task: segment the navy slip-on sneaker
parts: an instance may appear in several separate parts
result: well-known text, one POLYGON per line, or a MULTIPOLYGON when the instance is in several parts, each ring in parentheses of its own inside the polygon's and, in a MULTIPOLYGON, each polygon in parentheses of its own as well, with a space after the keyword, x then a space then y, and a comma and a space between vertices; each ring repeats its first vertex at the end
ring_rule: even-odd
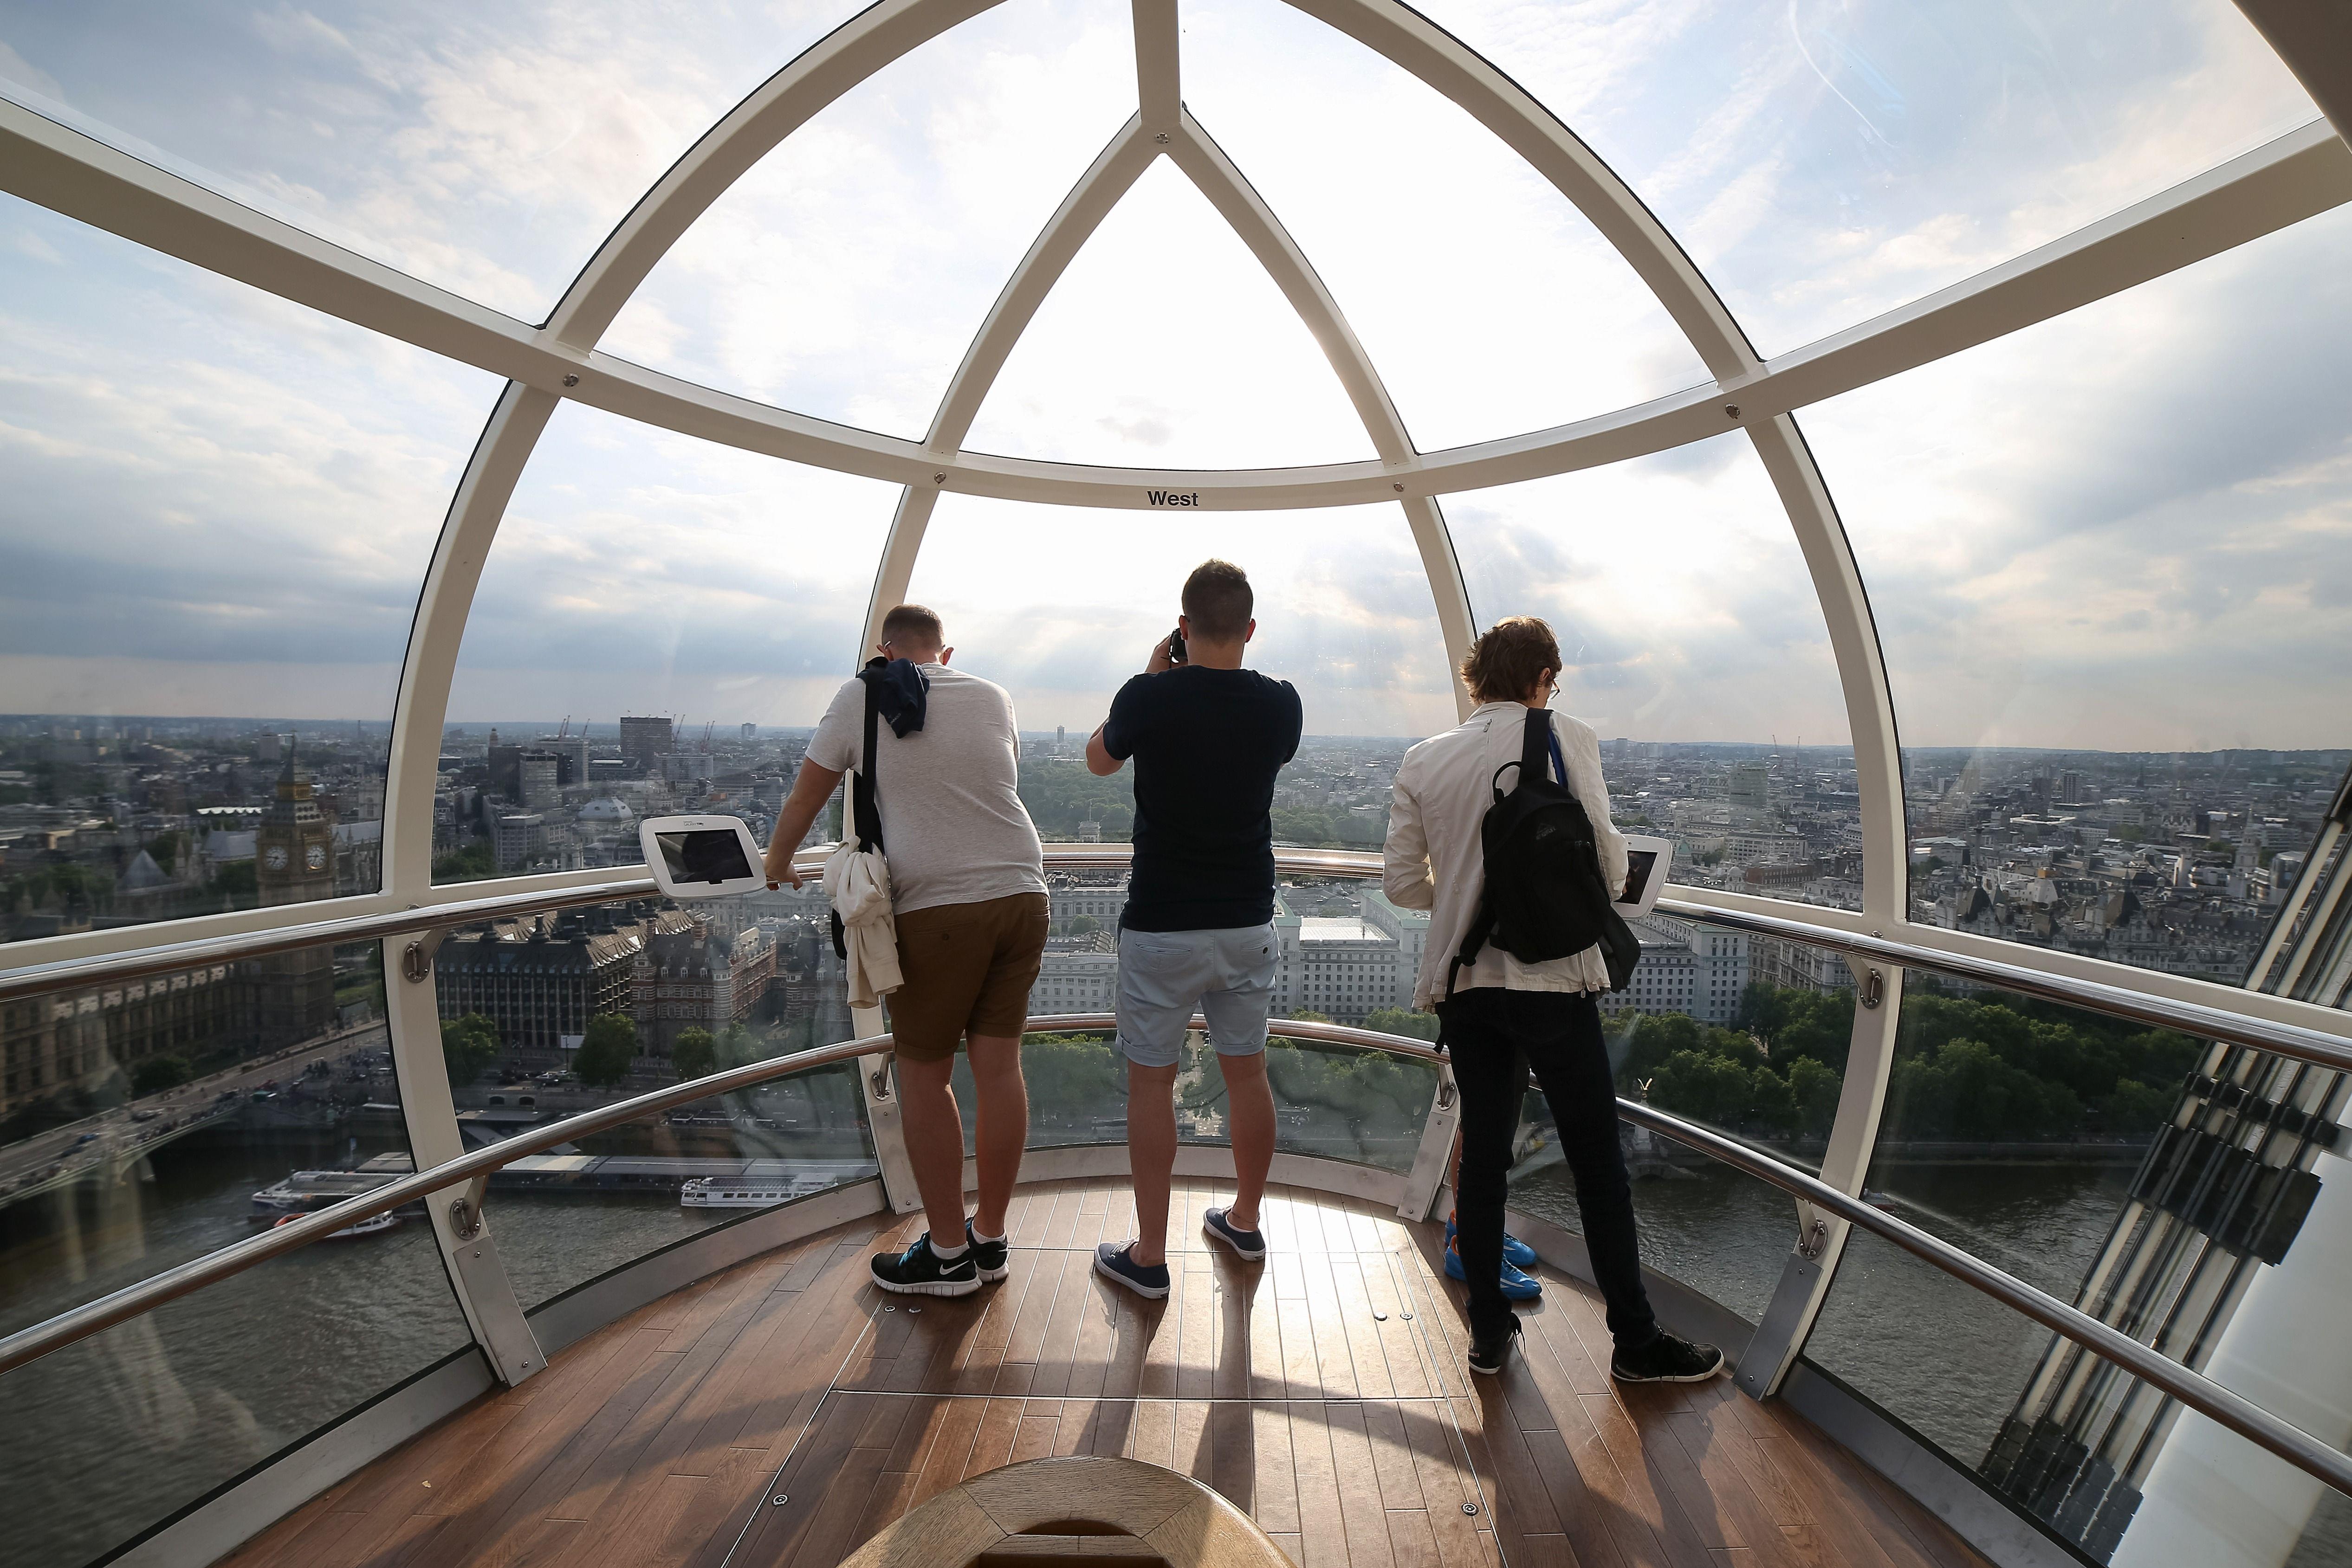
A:
POLYGON ((1243 1260, 1261 1261, 1266 1255, 1266 1244, 1261 1229, 1244 1230, 1231 1224, 1226 1208, 1212 1207, 1203 1212, 1203 1229, 1205 1234, 1228 1245, 1243 1260))
POLYGON ((1141 1265, 1131 1258, 1132 1242, 1123 1244, 1105 1242, 1097 1245, 1095 1263, 1097 1271, 1140 1295, 1151 1299, 1163 1299, 1169 1295, 1171 1288, 1171 1274, 1166 1265, 1141 1265))

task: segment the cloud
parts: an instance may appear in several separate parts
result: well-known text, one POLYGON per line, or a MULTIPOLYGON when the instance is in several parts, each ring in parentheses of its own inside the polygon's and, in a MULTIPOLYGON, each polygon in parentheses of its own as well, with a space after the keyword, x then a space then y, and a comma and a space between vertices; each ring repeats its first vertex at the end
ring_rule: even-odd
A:
MULTIPOLYGON (((2343 220, 2334 217, 1802 416, 1850 528, 1913 744, 2341 745, 2352 713, 2351 461, 2332 371, 2352 348, 2343 220)), ((0 230, 0 456, 9 472, 0 664, 23 702, 131 710, 386 712, 418 579, 494 382, 41 214, 12 208, 0 230)), ((2117 35, 2100 6, 1464 0, 1434 13, 1555 107, 1664 218, 1765 348, 1784 348, 1959 278, 2310 118, 2308 102, 2230 8, 2162 0, 2117 35)), ((214 186, 502 308, 536 318, 668 162, 845 8, 244 5, 202 0, 141 12, 142 49, 58 6, 11 12, 0 72, 214 186)), ((620 317, 607 347, 707 382, 877 429, 920 434, 979 321, 1041 224, 1134 103, 1126 8, 1111 0, 1022 0, 965 23, 822 114, 712 208, 620 317)), ((1651 397, 1699 379, 1696 360, 1633 274, 1567 203, 1434 92, 1273 0, 1201 0, 1185 7, 1186 100, 1285 220, 1349 317, 1424 449, 1532 428, 1651 397)), ((566 407, 531 465, 486 570, 452 706, 461 721, 651 710, 805 724, 848 667, 896 489, 714 448, 566 407)), ((1445 499, 1478 614, 1546 613, 1570 648, 1570 706, 1612 733, 1654 738, 1843 738, 1844 704, 1802 559, 1752 450, 1735 435, 1612 468, 1445 499)), ((947 497, 917 568, 914 591, 949 612, 968 662, 1015 689, 1026 722, 1087 726, 1173 618, 1176 583, 1205 554, 1241 559, 1261 585, 1260 663, 1299 682, 1318 733, 1419 734, 1453 713, 1429 591, 1397 508, 1178 518, 996 505, 947 497)), ((1215 213, 1164 162, 1105 222, 1013 356, 972 435, 975 448, 1151 466, 1316 463, 1370 448, 1321 350, 1215 213)))

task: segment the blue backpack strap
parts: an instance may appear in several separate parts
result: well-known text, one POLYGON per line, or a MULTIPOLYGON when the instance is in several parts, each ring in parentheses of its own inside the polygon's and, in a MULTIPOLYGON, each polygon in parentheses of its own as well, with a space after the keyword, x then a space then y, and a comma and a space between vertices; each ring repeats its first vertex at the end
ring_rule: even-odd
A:
POLYGON ((1549 749, 1555 771, 1556 780, 1565 788, 1570 786, 1569 775, 1556 729, 1549 734, 1549 749))

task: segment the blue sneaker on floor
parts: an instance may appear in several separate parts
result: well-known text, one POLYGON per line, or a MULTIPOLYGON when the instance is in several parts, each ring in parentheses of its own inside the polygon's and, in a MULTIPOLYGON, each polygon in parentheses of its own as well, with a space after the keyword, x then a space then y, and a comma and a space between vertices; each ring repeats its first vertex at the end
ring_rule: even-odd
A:
MULTIPOLYGON (((1507 1260, 1499 1265, 1502 1293, 1509 1301, 1527 1301, 1540 1298, 1543 1287, 1539 1280, 1526 1273, 1507 1260)), ((1466 1274, 1456 1247, 1450 1239, 1445 1251, 1444 1270, 1448 1277, 1457 1281, 1466 1281, 1466 1274)))
POLYGON ((1244 1230, 1230 1223, 1228 1208, 1210 1207, 1203 1212, 1203 1229, 1205 1234, 1226 1244, 1244 1260, 1257 1261, 1265 1258, 1267 1248, 1261 1229, 1244 1230))
POLYGON ((1131 1257, 1132 1242, 1123 1244, 1105 1242, 1097 1245, 1095 1263, 1097 1270, 1139 1295, 1151 1299, 1163 1299, 1170 1294, 1171 1284, 1171 1273, 1165 1265, 1141 1265, 1131 1257))
MULTIPOLYGON (((1507 1232, 1504 1237, 1502 1256, 1506 1263, 1523 1270, 1534 1267, 1538 1260, 1537 1253, 1528 1244, 1507 1232)), ((1454 1218, 1450 1214, 1444 1228, 1445 1239, 1449 1246, 1454 1242, 1457 1228, 1454 1218)))

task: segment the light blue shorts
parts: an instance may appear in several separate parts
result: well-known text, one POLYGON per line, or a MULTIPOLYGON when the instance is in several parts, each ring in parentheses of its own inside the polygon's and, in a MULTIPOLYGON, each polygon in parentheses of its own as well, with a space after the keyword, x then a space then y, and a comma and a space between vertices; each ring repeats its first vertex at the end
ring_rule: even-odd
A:
POLYGON ((1118 1042, 1129 1060, 1139 1066, 1165 1068, 1175 1065, 1189 1020, 1196 1009, 1206 1019, 1211 1043, 1220 1054, 1246 1055, 1264 1051, 1278 964, 1278 942, 1272 924, 1248 927, 1173 932, 1120 931, 1118 955, 1118 1042))

